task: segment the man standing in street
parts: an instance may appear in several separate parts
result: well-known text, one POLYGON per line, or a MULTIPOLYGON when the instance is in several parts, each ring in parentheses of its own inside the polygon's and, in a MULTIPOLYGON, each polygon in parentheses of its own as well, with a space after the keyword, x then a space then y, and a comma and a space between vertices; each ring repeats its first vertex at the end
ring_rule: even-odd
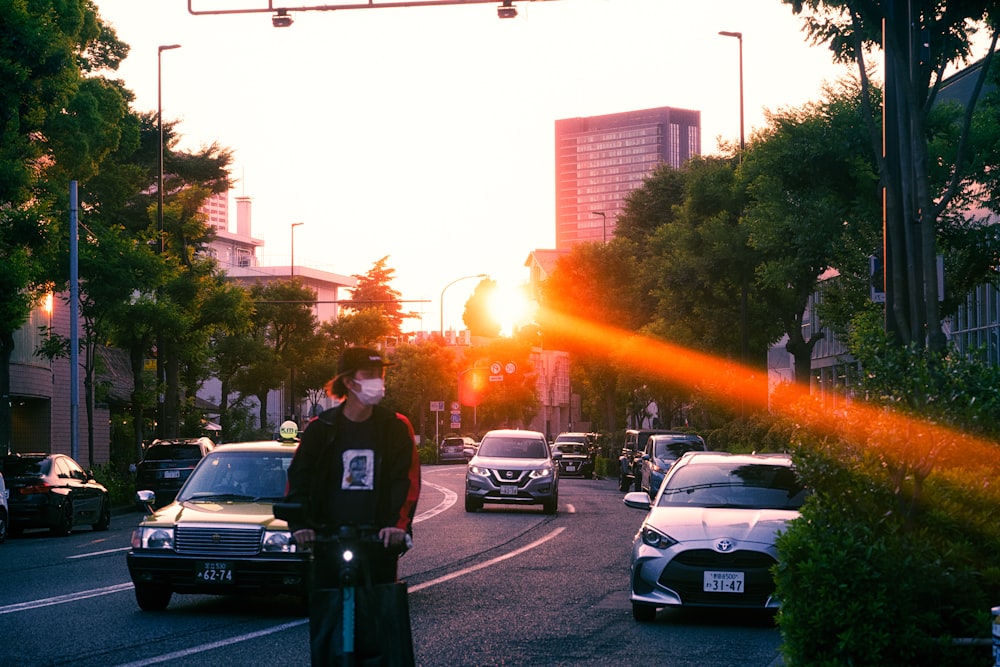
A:
MULTIPOLYGON (((420 465, 412 426, 405 416, 390 411, 378 405, 384 396, 384 368, 389 365, 378 350, 352 346, 344 351, 339 361, 336 375, 327 385, 327 393, 343 400, 341 404, 322 413, 308 425, 288 471, 288 502, 301 504, 305 509, 306 525, 290 525, 296 544, 307 550, 312 548, 317 532, 335 535, 342 526, 376 530, 380 545, 369 545, 365 554, 373 583, 396 582, 398 557, 412 545, 412 522, 420 489, 420 465)), ((336 572, 327 572, 323 578, 335 582, 336 572)))

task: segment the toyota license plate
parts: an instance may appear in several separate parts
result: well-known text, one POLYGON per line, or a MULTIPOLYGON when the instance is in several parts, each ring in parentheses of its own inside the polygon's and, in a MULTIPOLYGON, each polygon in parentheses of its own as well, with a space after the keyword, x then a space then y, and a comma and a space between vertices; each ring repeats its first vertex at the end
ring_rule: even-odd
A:
POLYGON ((232 563, 223 561, 198 561, 195 575, 197 580, 207 583, 229 584, 233 583, 233 578, 232 563))
POLYGON ((180 477, 180 470, 167 470, 163 472, 163 477, 166 479, 176 479, 180 477))
POLYGON ((576 471, 576 466, 572 464, 567 464, 566 467, 567 472, 572 472, 576 471))
POLYGON ((500 495, 517 495, 518 491, 518 487, 515 485, 510 485, 500 484, 500 495))
POLYGON ((703 592, 733 593, 744 593, 744 572, 722 571, 704 571, 703 592))

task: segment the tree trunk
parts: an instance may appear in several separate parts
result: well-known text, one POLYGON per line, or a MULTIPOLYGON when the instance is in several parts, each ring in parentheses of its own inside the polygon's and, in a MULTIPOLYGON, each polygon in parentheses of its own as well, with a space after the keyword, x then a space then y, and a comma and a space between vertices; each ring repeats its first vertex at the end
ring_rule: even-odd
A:
POLYGON ((11 454, 12 420, 10 396, 10 364, 14 347, 13 331, 3 331, 0 335, 0 452, 11 454))
POLYGON ((137 344, 133 344, 130 348, 130 365, 132 373, 133 389, 130 406, 133 422, 133 427, 135 442, 135 450, 136 462, 141 461, 143 456, 144 428, 144 405, 143 396, 145 391, 143 374, 144 366, 144 348, 137 344))

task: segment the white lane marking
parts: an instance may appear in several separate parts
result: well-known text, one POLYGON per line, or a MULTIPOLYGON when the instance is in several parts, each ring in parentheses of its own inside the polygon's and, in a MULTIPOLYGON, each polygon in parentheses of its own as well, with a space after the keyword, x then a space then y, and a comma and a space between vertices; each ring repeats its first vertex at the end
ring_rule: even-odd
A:
POLYGON ((120 584, 107 587, 42 599, 0 607, 0 615, 10 613, 17 612, 59 604, 116 593, 132 589, 134 584, 130 583, 120 584))
POLYGON ((415 592, 433 586, 498 563, 521 554, 542 544, 555 537, 566 529, 560 526, 547 535, 525 546, 511 552, 469 567, 417 585, 410 587, 408 591, 415 592))
POLYGON ((68 555, 67 559, 77 559, 89 557, 130 550, 132 546, 125 547, 112 549, 69 556, 68 555))
POLYGON ((444 495, 444 499, 435 507, 417 514, 414 519, 414 523, 426 520, 446 510, 456 504, 458 495, 456 493, 445 487, 422 480, 422 484, 430 487, 440 492, 444 495))
POLYGON ((571 514, 576 512, 575 507, 573 504, 567 504, 566 507, 566 511, 571 514))
POLYGON ((185 657, 248 640, 254 639, 304 625, 309 623, 309 619, 302 619, 269 628, 190 648, 121 665, 117 667, 140 667, 185 657))

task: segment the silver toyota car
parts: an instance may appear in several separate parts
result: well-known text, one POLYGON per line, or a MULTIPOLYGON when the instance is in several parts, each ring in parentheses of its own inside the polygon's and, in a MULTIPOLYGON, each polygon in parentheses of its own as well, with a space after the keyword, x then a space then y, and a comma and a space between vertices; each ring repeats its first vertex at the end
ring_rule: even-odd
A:
POLYGON ((683 455, 668 471, 653 505, 646 492, 631 492, 624 497, 626 506, 649 511, 634 539, 631 560, 631 604, 636 621, 653 621, 659 608, 669 606, 724 607, 774 609, 778 607, 771 569, 777 562, 775 538, 798 513, 807 493, 798 479, 788 454, 741 455, 712 452, 691 452, 683 455))

